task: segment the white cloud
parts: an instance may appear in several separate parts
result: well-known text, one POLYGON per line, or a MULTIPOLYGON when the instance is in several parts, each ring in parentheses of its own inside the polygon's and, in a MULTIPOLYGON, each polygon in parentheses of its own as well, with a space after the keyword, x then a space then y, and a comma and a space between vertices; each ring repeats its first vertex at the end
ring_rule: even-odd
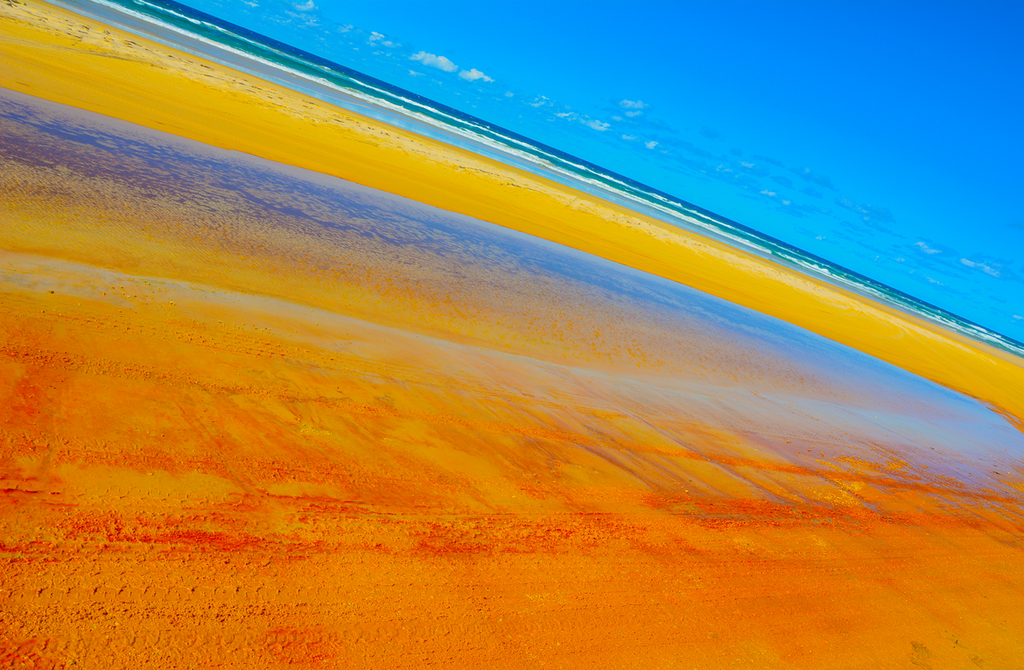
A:
POLYGON ((632 118, 632 117, 636 117, 642 115, 643 112, 639 110, 635 110, 633 111, 629 111, 625 112, 625 116, 632 118))
POLYGON ((565 119, 575 119, 577 115, 573 112, 560 112, 555 114, 555 116, 565 119))
POLYGON ((741 161, 740 164, 742 166, 749 169, 749 168, 753 168, 755 165, 754 163, 750 163, 741 161))
POLYGON ((918 247, 918 249, 924 253, 929 255, 941 253, 941 251, 937 249, 930 248, 925 242, 919 241, 912 246, 918 247))
POLYGON ((546 96, 539 96, 532 102, 526 103, 533 107, 538 108, 547 104, 549 100, 546 96))
POLYGON ((998 278, 1000 275, 999 266, 993 267, 983 262, 975 262, 965 258, 961 258, 961 264, 971 268, 979 269, 991 276, 998 278))
POLYGON ((591 119, 582 121, 586 125, 591 128, 602 132, 607 131, 610 127, 610 123, 604 122, 597 120, 591 119))
POLYGON ((1019 315, 1015 314, 1011 317, 1015 320, 1024 320, 1024 317, 1023 317, 1019 315))
POLYGON ((313 1, 314 0, 309 0, 305 3, 301 4, 294 4, 295 9, 301 12, 306 12, 316 10, 317 8, 313 1))
POLYGON ((644 143, 647 149, 654 149, 657 145, 658 147, 658 142, 656 141, 649 141, 644 143))
POLYGON ((371 32, 368 42, 372 44, 379 42, 382 45, 386 47, 399 47, 402 45, 389 40, 387 40, 385 35, 375 32, 371 32))
POLYGON ((423 76, 423 73, 413 70, 410 69, 409 72, 410 75, 415 77, 418 76, 423 76))
POLYGON ((444 56, 439 56, 424 51, 420 51, 409 58, 412 60, 420 62, 427 66, 438 68, 446 72, 454 72, 459 68, 454 63, 444 56))
POLYGON ((621 135, 622 139, 630 141, 633 141, 637 139, 637 137, 632 135, 621 135))
POLYGON ((775 197, 777 192, 765 190, 760 191, 760 194, 769 196, 770 197, 775 197))
POLYGON ((642 110, 648 107, 648 105, 640 100, 634 101, 624 99, 618 103, 621 108, 625 109, 638 110, 642 110))
POLYGON ((474 68, 469 70, 463 70, 459 73, 459 77, 468 81, 473 81, 482 80, 486 82, 492 82, 495 80, 482 72, 474 68))
POLYGON ((509 91, 508 91, 505 93, 505 97, 510 98, 514 97, 515 94, 513 92, 509 91))

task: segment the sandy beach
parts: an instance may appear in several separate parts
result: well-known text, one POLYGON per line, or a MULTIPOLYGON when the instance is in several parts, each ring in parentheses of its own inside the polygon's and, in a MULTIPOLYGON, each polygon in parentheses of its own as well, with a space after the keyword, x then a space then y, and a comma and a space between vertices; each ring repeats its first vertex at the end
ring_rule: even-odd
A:
POLYGON ((1012 356, 770 263, 489 160, 390 128, 217 65, 107 28, 41 2, 0 5, 0 519, 0 667, 619 668, 1014 668, 1024 640, 1024 399, 1024 367, 1012 356))
POLYGON ((1024 387, 1024 368, 1018 358, 710 240, 699 237, 500 164, 330 107, 300 94, 106 27, 90 27, 72 14, 41 2, 5 6, 0 12, 3 22, 1 86, 196 140, 331 175, 570 246, 704 291, 800 326, 999 407, 1015 417, 1024 416, 1024 401, 1008 390, 1024 387))

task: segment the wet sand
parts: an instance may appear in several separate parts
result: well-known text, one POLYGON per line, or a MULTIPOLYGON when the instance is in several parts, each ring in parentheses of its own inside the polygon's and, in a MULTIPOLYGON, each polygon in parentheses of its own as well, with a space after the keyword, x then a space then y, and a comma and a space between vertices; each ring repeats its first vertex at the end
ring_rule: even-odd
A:
POLYGON ((501 164, 364 118, 264 81, 90 21, 42 2, 0 5, 3 47, 0 51, 0 86, 111 116, 207 143, 328 174, 547 239, 676 281, 779 318, 865 352, 944 385, 993 404, 1017 418, 1024 416, 1024 399, 1007 390, 1024 387, 1024 366, 1017 357, 721 244, 672 227, 501 164))
MULTIPOLYGON (((1024 435, 1015 419, 989 406, 1014 407, 1012 364, 997 353, 944 335, 922 340, 922 357, 964 351, 944 362, 959 384, 990 390, 985 403, 782 320, 661 277, 430 202, 184 139, 12 92, 0 94, 0 667, 461 667, 1014 668, 1024 640, 1024 435)), ((731 277, 727 257, 759 282, 782 281, 785 272, 707 244, 709 284, 731 277)), ((883 315, 863 337, 904 345, 931 328, 867 305, 854 313, 883 315)), ((395 172, 399 185, 423 178, 434 197, 445 196, 441 148, 404 158, 425 171, 395 172)), ((793 277, 799 307, 853 298, 793 277)), ((378 144, 344 159, 356 163, 411 152, 378 144)), ((13 57, 6 23, 2 63, 49 51, 24 43, 13 57)), ((392 133, 351 118, 330 132, 392 133)), ((566 200, 566 218, 596 216, 593 203, 566 200)), ((630 240, 631 220, 617 219, 618 240, 630 240)))

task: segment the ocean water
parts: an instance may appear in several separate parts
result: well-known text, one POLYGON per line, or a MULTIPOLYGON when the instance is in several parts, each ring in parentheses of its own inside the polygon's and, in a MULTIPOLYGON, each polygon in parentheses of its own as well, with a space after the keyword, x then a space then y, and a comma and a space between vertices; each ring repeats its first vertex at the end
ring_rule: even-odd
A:
POLYGON ((378 120, 492 158, 619 204, 674 226, 717 239, 735 247, 876 300, 1012 354, 1024 357, 1024 344, 860 274, 671 195, 475 117, 312 54, 168 0, 56 0, 56 4, 167 45, 215 61, 378 120))

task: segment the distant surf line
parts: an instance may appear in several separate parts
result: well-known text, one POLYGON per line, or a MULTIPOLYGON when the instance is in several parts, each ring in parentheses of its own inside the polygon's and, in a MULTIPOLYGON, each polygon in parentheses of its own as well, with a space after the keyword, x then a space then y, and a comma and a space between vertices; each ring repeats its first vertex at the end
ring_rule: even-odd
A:
POLYGON ((488 157, 632 209, 684 230, 704 235, 858 294, 1023 358, 1023 343, 818 256, 664 192, 478 118, 298 48, 170 0, 51 0, 55 4, 161 43, 259 77, 342 108, 488 157))

